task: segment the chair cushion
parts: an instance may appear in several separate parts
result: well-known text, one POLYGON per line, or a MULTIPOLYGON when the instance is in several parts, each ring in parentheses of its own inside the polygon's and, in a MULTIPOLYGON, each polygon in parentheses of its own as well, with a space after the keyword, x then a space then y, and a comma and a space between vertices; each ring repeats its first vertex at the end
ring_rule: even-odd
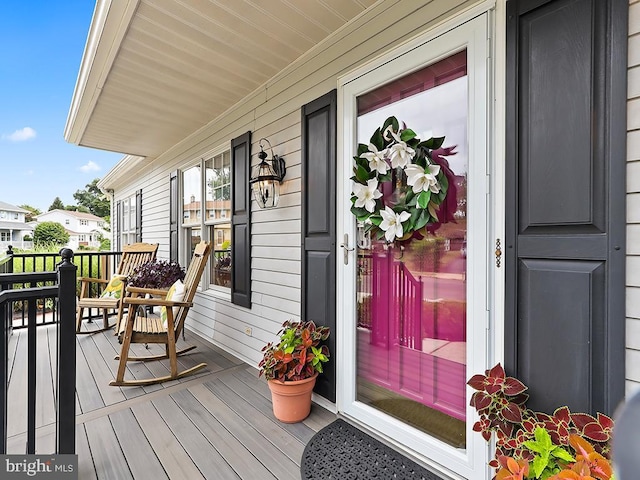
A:
MULTIPOLYGON (((169 289, 165 298, 168 301, 174 301, 179 302, 184 299, 185 287, 181 280, 177 280, 169 289)), ((166 330, 168 317, 167 316, 167 307, 163 306, 161 309, 160 317, 163 323, 163 326, 166 330)), ((173 316, 174 320, 179 311, 179 307, 173 307, 173 316)))
POLYGON ((123 275, 114 275, 110 280, 105 289, 101 295, 101 298, 111 298, 120 299, 122 295, 123 291, 123 283, 127 277, 123 275))

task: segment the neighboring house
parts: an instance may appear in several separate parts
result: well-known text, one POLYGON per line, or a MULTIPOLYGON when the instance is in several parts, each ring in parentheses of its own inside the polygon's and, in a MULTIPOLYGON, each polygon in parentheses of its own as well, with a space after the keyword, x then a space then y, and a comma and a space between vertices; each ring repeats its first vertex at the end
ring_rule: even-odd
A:
POLYGON ((77 250, 79 247, 96 248, 100 247, 100 239, 109 235, 109 232, 104 229, 105 225, 105 220, 90 213, 54 209, 37 216, 37 222, 56 222, 62 224, 69 235, 69 241, 67 246, 73 250, 77 250))
POLYGON ((127 154, 98 184, 112 195, 116 245, 138 240, 160 243, 159 256, 187 262, 194 243, 202 238, 216 242, 230 231, 232 276, 224 280, 210 267, 187 320, 188 328, 255 366, 284 319, 310 319, 332 328, 330 344, 332 359, 316 389, 316 401, 380 435, 408 455, 446 475, 476 480, 489 478, 487 443, 471 428, 476 419, 465 380, 500 361, 531 387, 531 408, 549 411, 565 403, 575 411, 613 413, 626 394, 640 388, 640 2, 620 0, 362 0, 290 2, 108 1, 98 1, 65 131, 68 142, 127 154), (350 211, 354 154, 388 115, 395 115, 420 135, 446 136, 445 146, 456 146, 458 154, 448 157, 458 185, 453 223, 404 248, 387 249, 362 233, 350 211), (261 210, 250 195, 249 167, 257 165, 260 139, 266 138, 288 166, 277 208, 261 210), (442 439, 429 425, 430 410, 446 413, 448 428, 462 431, 462 443, 442 439), (203 215, 202 200, 230 202, 230 216, 203 215), (408 400, 412 407, 402 412, 387 406, 388 399, 408 400))
POLYGON ((7 247, 11 245, 16 248, 31 248, 32 244, 31 240, 25 241, 24 236, 33 236, 33 227, 26 223, 26 219, 25 215, 29 213, 28 210, 0 201, 0 253, 4 253, 7 247))

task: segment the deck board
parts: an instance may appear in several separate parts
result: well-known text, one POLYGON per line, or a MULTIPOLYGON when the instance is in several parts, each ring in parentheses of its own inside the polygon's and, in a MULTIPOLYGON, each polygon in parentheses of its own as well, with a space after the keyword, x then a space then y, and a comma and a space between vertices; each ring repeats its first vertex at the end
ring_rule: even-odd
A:
POLYGON ((79 461, 78 468, 78 478, 81 479, 92 480, 97 479, 97 476, 94 464, 91 456, 91 452, 84 424, 80 424, 76 426, 76 453, 81 461, 79 461))
POLYGON ((141 427, 146 434, 148 440, 160 462, 161 462, 169 478, 179 478, 192 479, 205 478, 195 465, 186 451, 172 433, 155 408, 149 408, 148 404, 134 406, 130 409, 141 427))
POLYGON ((240 478, 231 467, 226 462, 219 452, 189 419, 187 416, 170 397, 164 397, 153 402, 158 411, 171 430, 174 436, 178 439, 198 468, 207 478, 236 479, 240 478))
MULTIPOLYGON (((78 455, 79 478, 96 479, 191 479, 206 478, 243 480, 266 479, 291 480, 300 478, 300 461, 304 447, 315 432, 337 417, 315 404, 309 419, 297 424, 283 424, 273 417, 269 389, 265 381, 257 377, 257 369, 190 332, 186 333, 186 343, 180 338, 180 347, 193 343, 197 348, 180 358, 181 369, 205 361, 208 367, 194 375, 152 387, 114 387, 107 385, 114 377, 119 362, 113 358, 121 347, 112 331, 77 336, 77 383, 76 387, 77 425, 76 451, 78 455)), ((45 365, 38 365, 39 389, 46 387, 52 390, 37 404, 44 407, 44 413, 38 413, 40 427, 37 432, 36 451, 49 454, 54 449, 55 429, 52 421, 55 354, 55 327, 38 327, 38 347, 45 365)), ((10 390, 14 395, 26 387, 26 330, 17 330, 10 340, 11 376, 10 390)), ((24 453, 26 414, 25 391, 9 404, 16 410, 10 417, 13 430, 8 445, 10 453, 24 453)), ((127 374, 131 378, 145 378, 168 373, 168 361, 129 362, 127 374)), ((156 354, 164 351, 164 346, 150 345, 149 351, 142 345, 135 345, 139 354, 156 354)), ((83 329, 97 328, 95 324, 84 323, 83 329)))
POLYGON ((8 389, 8 410, 10 413, 7 420, 7 430, 10 437, 26 430, 27 422, 27 332, 24 330, 19 332, 12 367, 9 375, 10 379, 8 389))
POLYGON ((154 452, 145 435, 130 409, 126 409, 117 412, 109 416, 117 438, 131 472, 134 478, 146 478, 158 480, 168 477, 161 464, 154 452))
MULTIPOLYGON (((92 459, 99 478, 126 479, 134 478, 131 473, 108 416, 104 416, 85 423, 86 432, 90 447, 92 459)), ((79 459, 79 463, 86 461, 86 459, 79 459)))
MULTIPOLYGON (((226 462, 240 478, 257 478, 266 480, 275 478, 261 462, 249 461, 255 454, 218 420, 215 415, 194 396, 191 390, 187 391, 183 390, 172 395, 172 398, 185 414, 216 449, 226 462)), ((219 405, 210 394, 203 399, 215 412, 215 407, 219 405)), ((229 411, 231 415, 233 418, 233 412, 229 411)))

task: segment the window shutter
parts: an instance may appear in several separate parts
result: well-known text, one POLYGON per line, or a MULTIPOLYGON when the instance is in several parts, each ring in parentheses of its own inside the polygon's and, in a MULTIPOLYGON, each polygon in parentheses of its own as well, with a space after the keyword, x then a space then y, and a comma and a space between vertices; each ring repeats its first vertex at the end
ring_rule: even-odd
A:
POLYGON ((231 294, 233 303, 247 308, 251 308, 251 201, 249 183, 251 160, 251 132, 247 132, 231 141, 232 183, 232 244, 231 248, 232 258, 232 277, 231 294))
POLYGON ((142 242, 142 189, 139 189, 136 193, 136 242, 142 242))
POLYGON ((528 404, 530 409, 551 412, 562 404, 574 411, 613 413, 625 394, 625 156, 628 1, 624 0, 512 0, 507 3, 507 67, 506 256, 505 368, 524 382, 533 394, 528 404))
POLYGON ((117 200, 115 212, 116 213, 115 232, 115 237, 114 241, 116 249, 116 251, 121 251, 121 242, 122 220, 122 202, 117 200))
POLYGON ((314 392, 334 402, 336 397, 336 216, 336 89, 303 106, 301 111, 302 201, 302 310, 301 315, 303 320, 312 320, 318 325, 330 327, 332 332, 326 344, 331 352, 331 360, 324 368, 324 374, 318 378, 314 392))
POLYGON ((170 216, 169 235, 169 253, 170 261, 178 262, 178 227, 179 209, 178 170, 170 173, 169 200, 169 212, 170 216))

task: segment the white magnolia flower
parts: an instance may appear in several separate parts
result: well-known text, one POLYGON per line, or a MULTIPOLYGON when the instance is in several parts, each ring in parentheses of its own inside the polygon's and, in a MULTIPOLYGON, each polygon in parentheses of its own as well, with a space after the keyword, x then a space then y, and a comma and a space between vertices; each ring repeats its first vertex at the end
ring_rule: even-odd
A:
POLYGON ((409 147, 405 142, 401 141, 389 147, 389 155, 391 162, 391 166, 394 168, 400 167, 401 168, 405 168, 411 161, 415 154, 415 150, 409 147))
POLYGON ((378 181, 376 178, 368 180, 367 185, 363 185, 359 183, 354 182, 353 193, 357 198, 354 204, 355 208, 360 208, 364 207, 367 211, 373 213, 375 209, 375 200, 381 197, 382 193, 378 189, 378 181))
POLYGON ((404 211, 399 214, 395 213, 389 206, 385 206, 385 210, 379 212, 383 220, 380 225, 380 228, 385 231, 385 238, 388 242, 392 242, 396 237, 399 238, 403 236, 403 231, 402 222, 408 220, 411 216, 408 212, 404 211))
POLYGON ((415 150, 407 145, 404 141, 401 140, 400 132, 395 132, 390 124, 385 131, 383 136, 387 141, 393 139, 397 142, 388 148, 388 155, 391 161, 391 166, 394 168, 404 168, 408 165, 415 154, 415 150))
POLYGON ((387 149, 380 151, 379 152, 377 148, 374 144, 370 143, 368 147, 369 151, 364 153, 360 155, 360 158, 364 158, 368 160, 369 164, 369 168, 373 171, 377 171, 383 175, 387 173, 389 167, 386 161, 387 149))
POLYGON ((436 178, 440 171, 440 166, 432 164, 427 166, 426 170, 416 164, 411 164, 407 166, 405 171, 407 175, 407 184, 411 186, 414 193, 418 194, 420 192, 429 190, 433 193, 438 193, 440 190, 440 185, 436 178))

